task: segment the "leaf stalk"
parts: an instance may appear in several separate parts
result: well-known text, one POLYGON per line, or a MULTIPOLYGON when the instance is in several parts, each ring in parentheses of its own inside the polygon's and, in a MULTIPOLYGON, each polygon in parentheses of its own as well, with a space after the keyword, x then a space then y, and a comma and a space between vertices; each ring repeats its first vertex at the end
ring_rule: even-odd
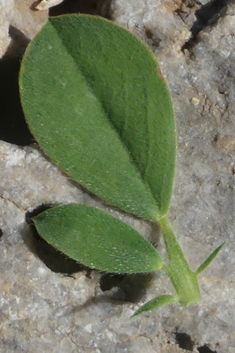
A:
POLYGON ((178 296, 179 302, 185 306, 192 305, 196 305, 201 302, 201 298, 199 286, 197 276, 197 274, 191 270, 180 246, 177 240, 171 225, 169 221, 165 218, 162 218, 160 221, 161 228, 167 252, 169 261, 168 265, 164 266, 163 268, 170 278, 174 286, 178 296))

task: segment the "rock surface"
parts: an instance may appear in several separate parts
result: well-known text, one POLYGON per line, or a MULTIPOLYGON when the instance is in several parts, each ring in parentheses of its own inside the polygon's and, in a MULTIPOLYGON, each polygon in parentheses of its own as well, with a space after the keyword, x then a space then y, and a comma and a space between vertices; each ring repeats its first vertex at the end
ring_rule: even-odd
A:
MULTIPOLYGON (((73 184, 34 147, 21 148, 2 141, 0 147, 0 223, 3 234, 0 240, 1 301, 0 314, 0 352, 54 352, 109 353, 140 352, 175 353, 192 352, 233 353, 235 349, 235 287, 234 282, 235 240, 234 236, 235 222, 235 193, 234 189, 235 177, 235 82, 235 6, 232 1, 221 1, 224 5, 212 22, 208 20, 195 35, 190 30, 198 21, 198 10, 201 17, 209 1, 113 0, 109 10, 113 20, 141 36, 151 48, 160 64, 171 90, 177 119, 178 139, 178 164, 170 217, 174 229, 191 265, 195 269, 210 252, 226 239, 226 244, 220 255, 200 277, 203 300, 201 306, 185 308, 178 305, 172 305, 130 320, 130 316, 142 302, 164 292, 173 293, 167 277, 160 273, 152 280, 126 278, 124 286, 119 294, 113 290, 103 293, 99 283, 100 275, 94 272, 87 276, 85 269, 70 277, 51 271, 41 259, 38 250, 42 245, 36 242, 29 227, 25 221, 25 213, 44 203, 85 202, 97 204, 96 200, 87 195, 73 184), (113 299, 127 299, 128 286, 140 293, 140 304, 113 299)), ((114 211, 114 215, 133 225, 146 236, 151 236, 151 226, 114 211)), ((158 251, 165 255, 164 247, 161 240, 158 251)))
POLYGON ((36 2, 32 0, 0 0, 0 59, 7 51, 7 55, 14 56, 22 56, 23 53, 29 42, 40 30, 45 23, 47 19, 48 15, 48 11, 33 11, 33 4, 36 2))
POLYGON ((8 16, 13 10, 14 6, 14 0, 1 0, 0 3, 1 16, 0 17, 0 59, 5 53, 7 48, 10 43, 10 38, 8 34, 9 25, 9 21, 8 16))

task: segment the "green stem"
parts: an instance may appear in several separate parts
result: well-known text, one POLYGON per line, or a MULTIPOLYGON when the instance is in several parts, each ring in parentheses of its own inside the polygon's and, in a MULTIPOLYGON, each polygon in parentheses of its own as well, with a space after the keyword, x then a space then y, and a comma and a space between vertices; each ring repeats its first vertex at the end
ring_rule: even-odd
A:
POLYGON ((169 260, 169 264, 163 268, 169 276, 176 290, 180 303, 186 306, 191 305, 199 304, 201 300, 200 290, 198 283, 197 274, 191 271, 180 246, 177 240, 170 223, 168 222, 166 218, 160 219, 161 228, 167 251, 169 260))

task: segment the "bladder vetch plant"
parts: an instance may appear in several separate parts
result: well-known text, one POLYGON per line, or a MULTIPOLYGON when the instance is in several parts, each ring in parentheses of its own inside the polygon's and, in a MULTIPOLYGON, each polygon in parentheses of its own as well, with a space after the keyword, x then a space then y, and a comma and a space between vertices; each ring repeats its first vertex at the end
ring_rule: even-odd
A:
POLYGON ((169 90, 158 65, 151 51, 135 36, 126 30, 104 19, 85 15, 69 15, 49 19, 47 23, 28 47, 22 62, 19 85, 22 104, 28 125, 38 143, 45 152, 62 170, 88 190, 110 204, 136 216, 144 218, 160 224, 169 260, 165 265, 154 247, 132 228, 97 208, 81 204, 71 204, 61 205, 45 211, 32 219, 40 235, 49 243, 72 258, 89 267, 113 273, 141 273, 163 269, 170 278, 176 291, 176 295, 161 295, 142 306, 134 315, 174 302, 179 302, 184 305, 198 304, 201 299, 197 276, 210 264, 221 248, 223 244, 214 251, 195 272, 190 269, 167 217, 171 199, 175 169, 176 149, 175 119, 169 90))

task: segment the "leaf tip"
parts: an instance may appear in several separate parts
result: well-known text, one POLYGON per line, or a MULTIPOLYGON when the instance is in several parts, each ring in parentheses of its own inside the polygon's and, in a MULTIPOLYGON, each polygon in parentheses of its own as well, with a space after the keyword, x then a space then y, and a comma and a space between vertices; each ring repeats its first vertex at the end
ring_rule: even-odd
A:
POLYGON ((195 272, 197 276, 198 275, 206 269, 218 254, 225 244, 225 242, 223 242, 220 246, 215 249, 206 259, 199 267, 195 272))

